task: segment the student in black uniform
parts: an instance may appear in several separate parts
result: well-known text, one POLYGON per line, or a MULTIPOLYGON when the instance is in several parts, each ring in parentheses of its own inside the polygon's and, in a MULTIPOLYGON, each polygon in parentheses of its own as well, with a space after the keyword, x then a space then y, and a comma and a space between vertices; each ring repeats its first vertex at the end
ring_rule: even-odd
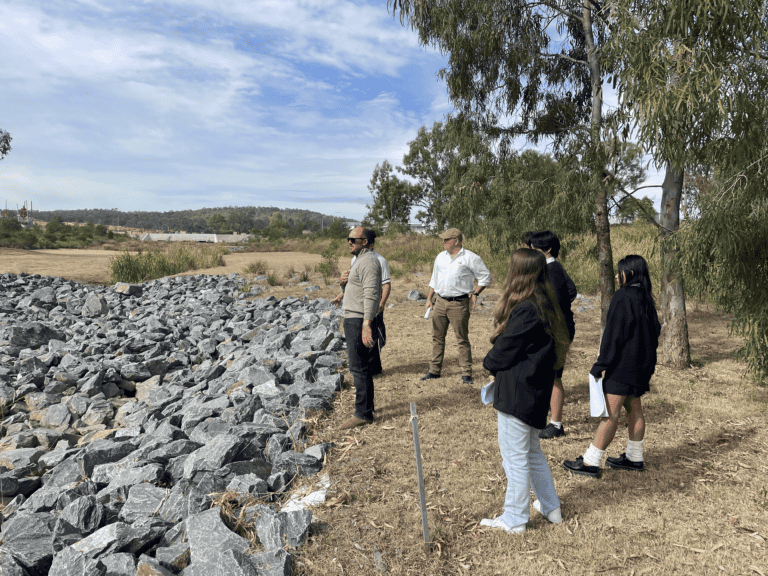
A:
POLYGON ((614 469, 640 471, 644 469, 643 448, 645 424, 640 396, 649 391, 649 382, 655 369, 660 328, 646 261, 639 255, 628 255, 618 263, 618 277, 621 288, 612 297, 608 311, 598 359, 590 372, 597 380, 602 376, 608 416, 602 419, 587 452, 575 460, 566 460, 562 466, 578 474, 595 477, 600 475, 600 465, 606 449, 614 437, 622 404, 628 415, 628 440, 626 452, 620 456, 607 458, 606 465, 614 469))
MULTIPOLYGON (((577 296, 576 286, 561 264, 556 260, 559 256, 560 244, 559 238, 549 230, 540 232, 532 233, 528 240, 531 247, 543 253, 546 258, 549 278, 553 286, 558 303, 565 319, 569 338, 572 344, 575 334, 575 324, 571 304, 577 296)), ((549 423, 538 435, 543 439, 549 439, 566 436, 562 421, 562 417, 564 401, 564 390, 562 380, 565 358, 563 358, 563 365, 556 366, 556 374, 550 404, 551 419, 549 423)))
POLYGON ((493 346, 484 359, 483 365, 493 376, 493 406, 497 411, 499 446, 507 481, 503 513, 499 517, 482 519, 480 525, 500 529, 508 533, 520 533, 525 531, 530 512, 530 493, 532 488, 537 498, 533 504, 534 509, 543 514, 550 523, 562 522, 561 509, 546 456, 540 450, 539 432, 544 426, 554 378, 554 365, 566 353, 567 331, 548 278, 545 259, 539 251, 523 248, 512 252, 508 273, 501 297, 494 312, 495 330, 491 338, 493 346))

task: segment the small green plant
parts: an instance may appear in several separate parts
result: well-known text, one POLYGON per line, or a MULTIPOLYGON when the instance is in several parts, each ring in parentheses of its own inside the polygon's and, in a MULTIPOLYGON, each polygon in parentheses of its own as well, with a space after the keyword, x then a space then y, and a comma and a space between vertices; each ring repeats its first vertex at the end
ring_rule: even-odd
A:
POLYGON ((270 270, 267 274, 267 282, 269 286, 274 286, 278 284, 278 280, 277 275, 273 270, 270 270))
POLYGON ((326 285, 330 283, 330 278, 337 277, 339 274, 338 264, 339 256, 337 252, 339 247, 339 241, 332 241, 326 249, 322 253, 322 262, 316 266, 315 270, 322 275, 326 285))

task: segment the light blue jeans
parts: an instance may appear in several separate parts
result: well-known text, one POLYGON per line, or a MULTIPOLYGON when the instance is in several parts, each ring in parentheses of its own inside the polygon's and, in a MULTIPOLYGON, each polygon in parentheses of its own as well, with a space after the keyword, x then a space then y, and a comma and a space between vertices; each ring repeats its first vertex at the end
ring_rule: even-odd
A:
POLYGON ((530 494, 531 488, 541 503, 541 512, 546 515, 561 506, 557 496, 548 462, 540 447, 539 430, 531 427, 514 417, 497 411, 498 417, 498 438, 503 467, 507 477, 507 487, 504 505, 504 512, 501 517, 508 526, 512 527, 527 523, 530 515, 530 494))

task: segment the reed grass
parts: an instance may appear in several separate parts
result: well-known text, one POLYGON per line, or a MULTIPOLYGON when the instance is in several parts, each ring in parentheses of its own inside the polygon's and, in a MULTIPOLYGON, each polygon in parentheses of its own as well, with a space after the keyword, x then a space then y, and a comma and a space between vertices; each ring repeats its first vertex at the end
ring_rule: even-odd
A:
POLYGON ((174 245, 164 251, 156 250, 135 254, 124 252, 110 260, 110 279, 111 283, 120 282, 141 282, 203 268, 211 268, 225 265, 223 255, 229 254, 229 250, 220 246, 174 245))

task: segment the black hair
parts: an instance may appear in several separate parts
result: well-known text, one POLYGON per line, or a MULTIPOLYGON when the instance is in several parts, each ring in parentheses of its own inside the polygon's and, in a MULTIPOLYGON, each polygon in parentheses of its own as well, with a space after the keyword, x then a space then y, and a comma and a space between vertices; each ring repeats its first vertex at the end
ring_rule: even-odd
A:
POLYGON ((560 247, 560 242, 558 237, 552 232, 548 230, 545 231, 537 232, 532 235, 530 239, 530 245, 535 248, 545 252, 549 251, 552 257, 558 258, 560 247))
POLYGON ((538 233, 534 231, 528 231, 524 233, 523 233, 521 237, 521 242, 524 246, 529 247, 530 247, 530 243, 531 237, 538 233))
POLYGON ((368 246, 369 245, 373 245, 375 242, 376 234, 374 230, 366 228, 362 228, 361 230, 367 241, 368 246))
POLYGON ((648 268, 647 263, 642 256, 630 254, 626 256, 618 262, 618 275, 620 284, 622 287, 630 285, 637 285, 645 291, 655 311, 656 308, 655 301, 652 294, 652 285, 648 268))

